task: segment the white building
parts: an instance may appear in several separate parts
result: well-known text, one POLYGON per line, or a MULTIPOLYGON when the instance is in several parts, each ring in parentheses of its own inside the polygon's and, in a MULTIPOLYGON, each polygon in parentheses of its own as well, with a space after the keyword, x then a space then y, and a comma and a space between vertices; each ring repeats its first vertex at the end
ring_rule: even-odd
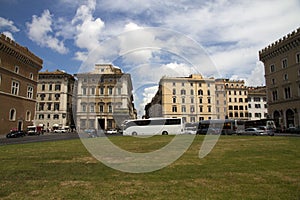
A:
POLYGON ((79 73, 75 75, 77 79, 76 90, 76 124, 77 130, 92 129, 99 129, 104 130, 120 128, 120 126, 124 120, 132 119, 136 118, 136 110, 134 109, 132 89, 133 90, 131 78, 130 74, 123 73, 120 69, 109 64, 96 64, 93 71, 85 73, 79 73))
POLYGON ((64 128, 74 126, 74 123, 72 109, 72 100, 74 84, 75 80, 73 76, 60 70, 55 70, 57 71, 51 72, 47 71, 39 73, 37 93, 37 105, 36 110, 35 125, 43 124, 45 129, 51 129, 64 128))
POLYGON ((250 120, 255 120, 264 119, 268 117, 267 101, 266 94, 266 88, 265 86, 263 87, 249 87, 248 90, 248 116, 250 120))

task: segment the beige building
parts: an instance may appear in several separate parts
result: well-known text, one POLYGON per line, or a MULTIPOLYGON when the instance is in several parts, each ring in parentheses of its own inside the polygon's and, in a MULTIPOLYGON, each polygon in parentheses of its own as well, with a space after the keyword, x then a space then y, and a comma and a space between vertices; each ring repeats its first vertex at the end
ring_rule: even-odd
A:
POLYGON ((146 117, 182 117, 184 122, 191 123, 207 119, 214 119, 217 117, 215 107, 216 109, 215 90, 215 78, 203 78, 202 75, 194 74, 188 77, 162 77, 159 83, 158 91, 152 101, 145 107, 146 117))
POLYGON ((225 86, 226 79, 216 79, 215 82, 215 88, 216 110, 216 118, 219 119, 226 119, 227 113, 227 97, 226 93, 225 86))
POLYGON ((226 94, 227 109, 226 118, 231 119, 236 119, 247 120, 248 118, 248 104, 247 100, 248 96, 248 91, 243 80, 234 80, 224 79, 225 88, 226 94))
POLYGON ((248 114, 249 120, 256 120, 265 119, 269 117, 268 114, 267 103, 266 90, 266 86, 261 86, 263 87, 248 87, 248 114))
POLYGON ((38 72, 42 68, 43 60, 38 57, 28 50, 28 48, 21 46, 1 33, 0 40, 0 107, 1 105, 0 114, 0 135, 7 134, 12 129, 26 130, 27 125, 32 125, 35 114, 37 84, 38 72))
POLYGON ((37 94, 37 104, 35 121, 35 125, 42 125, 46 129, 71 128, 74 124, 72 109, 72 100, 74 84, 75 80, 73 76, 63 71, 58 70, 51 72, 47 71, 39 73, 38 85, 37 94))
POLYGON ((109 64, 96 64, 94 71, 85 73, 79 73, 75 75, 77 79, 76 90, 77 90, 76 109, 76 128, 81 131, 87 129, 98 129, 105 130, 119 128, 124 120, 132 119, 136 119, 136 111, 133 102, 133 96, 132 92, 133 88, 130 74, 123 73, 120 69, 109 64))
POLYGON ((267 90, 268 112, 271 118, 274 118, 277 125, 282 128, 297 127, 300 125, 300 86, 300 27, 298 29, 287 35, 263 49, 259 52, 259 59, 264 63, 265 75, 267 90))

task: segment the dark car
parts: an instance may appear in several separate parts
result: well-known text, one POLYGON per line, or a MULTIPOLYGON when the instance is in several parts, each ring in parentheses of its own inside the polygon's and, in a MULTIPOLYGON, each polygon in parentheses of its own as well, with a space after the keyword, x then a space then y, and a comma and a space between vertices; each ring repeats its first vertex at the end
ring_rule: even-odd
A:
POLYGON ((22 137, 26 135, 26 132, 22 131, 12 131, 6 135, 6 138, 15 138, 22 137))

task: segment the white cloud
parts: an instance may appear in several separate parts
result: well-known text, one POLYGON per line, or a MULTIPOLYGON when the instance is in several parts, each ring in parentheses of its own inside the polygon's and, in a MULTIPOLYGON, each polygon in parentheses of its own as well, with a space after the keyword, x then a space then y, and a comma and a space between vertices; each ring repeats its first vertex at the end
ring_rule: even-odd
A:
POLYGON ((53 36, 52 23, 52 17, 49 10, 44 10, 44 11, 41 16, 42 17, 39 17, 35 15, 32 17, 32 22, 30 23, 26 23, 28 30, 28 35, 31 40, 35 42, 41 46, 50 48, 62 54, 66 54, 68 51, 63 42, 64 41, 58 41, 60 40, 53 36))
POLYGON ((95 12, 96 1, 94 0, 89 0, 86 5, 81 5, 77 10, 76 14, 72 21, 72 26, 76 26, 76 30, 77 32, 75 38, 75 43, 79 48, 86 49, 90 51, 94 49, 99 46, 102 32, 102 30, 105 26, 103 21, 100 18, 94 19, 93 14, 94 10, 95 12))
POLYGON ((8 30, 12 32, 17 32, 20 30, 15 26, 13 21, 0 17, 0 30, 5 29, 3 30, 8 30))

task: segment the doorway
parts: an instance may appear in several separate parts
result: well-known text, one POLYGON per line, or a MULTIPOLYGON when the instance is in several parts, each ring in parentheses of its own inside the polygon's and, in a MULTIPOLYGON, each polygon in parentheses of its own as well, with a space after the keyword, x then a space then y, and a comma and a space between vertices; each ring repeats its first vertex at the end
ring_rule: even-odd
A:
POLYGON ((24 130, 23 129, 23 121, 19 120, 18 123, 18 131, 24 130))
POLYGON ((104 130, 105 128, 105 119, 98 118, 98 129, 100 130, 104 130))

